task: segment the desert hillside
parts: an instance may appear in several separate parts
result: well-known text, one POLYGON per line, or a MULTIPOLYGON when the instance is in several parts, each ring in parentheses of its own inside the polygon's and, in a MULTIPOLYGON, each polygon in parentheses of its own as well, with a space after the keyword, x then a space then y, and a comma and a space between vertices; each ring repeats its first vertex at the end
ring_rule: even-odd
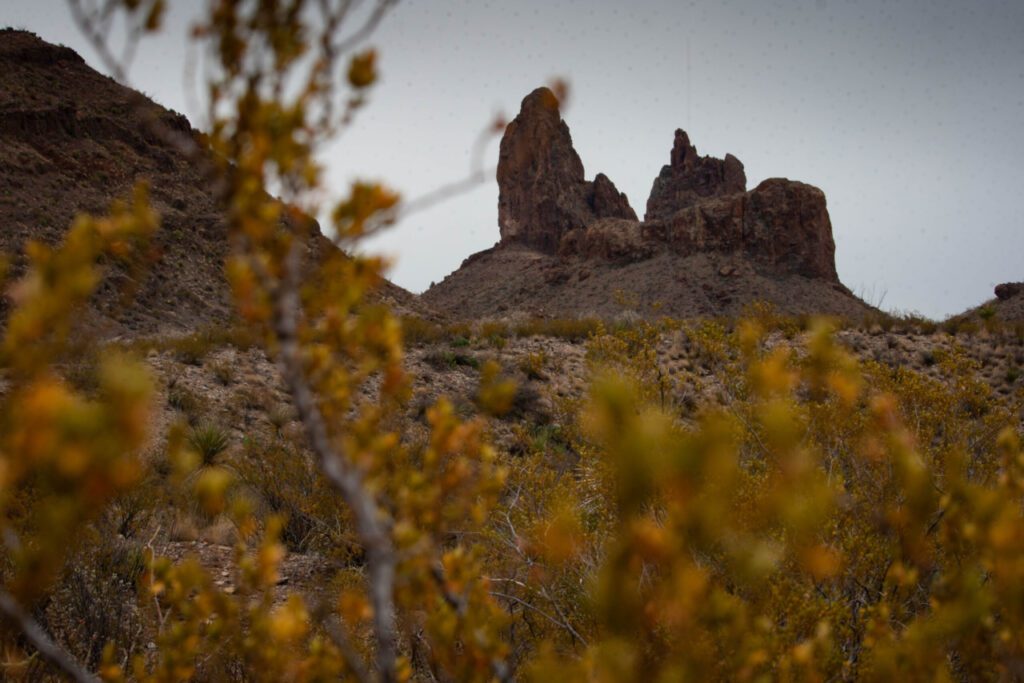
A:
MULTIPOLYGON (((227 223, 213 183, 200 159, 193 158, 197 134, 184 116, 168 110, 92 69, 72 49, 49 44, 28 31, 0 30, 0 220, 5 225, 0 237, 0 251, 13 256, 13 274, 23 271, 23 246, 28 239, 52 245, 58 243, 77 213, 104 215, 114 200, 129 200, 137 183, 148 185, 151 204, 160 216, 161 226, 137 273, 117 264, 110 268, 95 298, 90 325, 107 336, 182 332, 225 323, 234 317, 231 295, 223 270, 230 249, 227 223)), ((401 307, 415 306, 412 296, 400 288, 385 282, 381 296, 401 307)), ((312 257, 332 247, 319 235, 309 244, 312 257)))

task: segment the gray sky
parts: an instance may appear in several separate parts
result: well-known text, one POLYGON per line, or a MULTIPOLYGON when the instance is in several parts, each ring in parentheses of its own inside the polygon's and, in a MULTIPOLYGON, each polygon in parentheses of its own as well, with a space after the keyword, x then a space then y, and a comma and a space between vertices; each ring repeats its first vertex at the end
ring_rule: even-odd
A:
MULTIPOLYGON (((382 81, 354 129, 325 153, 331 183, 341 192, 353 176, 380 178, 412 198, 466 172, 475 138, 498 110, 514 116, 523 95, 557 75, 571 83, 571 99, 565 115, 589 179, 603 171, 618 185, 641 216, 654 178, 668 159, 674 128, 686 128, 701 154, 734 154, 744 162, 750 187, 769 177, 790 177, 824 189, 834 228, 840 279, 871 302, 941 318, 991 297, 995 283, 1024 279, 1024 215, 1020 198, 1024 152, 1024 3, 1020 0, 871 0, 840 2, 836 0, 549 1, 405 0, 386 20, 372 42, 379 47, 382 81)), ((497 242, 497 185, 491 183, 414 217, 373 241, 372 247, 397 257, 391 279, 416 292, 458 267, 464 257, 497 242)), ((203 1, 172 0, 168 35, 144 46, 131 71, 132 85, 196 120, 182 84, 185 26, 203 1)), ((71 45, 95 66, 96 61, 71 24, 63 0, 2 0, 0 23, 31 29, 50 41, 71 45)), ((497 138, 488 149, 488 165, 497 163, 497 138)))

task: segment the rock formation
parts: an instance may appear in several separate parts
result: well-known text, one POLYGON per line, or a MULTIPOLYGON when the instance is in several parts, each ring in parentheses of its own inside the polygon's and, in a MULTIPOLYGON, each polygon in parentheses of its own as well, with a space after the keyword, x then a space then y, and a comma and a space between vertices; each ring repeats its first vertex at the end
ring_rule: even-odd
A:
POLYGON ((674 252, 681 255, 710 251, 741 254, 753 261, 772 270, 838 282, 834 261, 835 247, 824 195, 819 189, 803 183, 775 178, 766 180, 751 191, 712 198, 692 204, 659 220, 649 220, 642 224, 645 238, 666 244, 674 252))
POLYGON ((625 197, 605 175, 599 174, 592 183, 585 180, 583 164, 573 147, 568 127, 561 118, 558 101, 552 90, 539 87, 523 100, 519 114, 508 126, 501 142, 497 175, 499 186, 499 226, 502 241, 524 244, 548 253, 555 253, 563 235, 574 229, 581 228, 600 218, 617 217, 637 220, 625 197))
POLYGON ((724 160, 700 155, 684 131, 676 130, 669 164, 664 166, 653 185, 643 223, 638 221, 626 198, 603 173, 587 183, 581 159, 573 148, 569 129, 559 114, 558 101, 550 90, 540 87, 524 99, 519 115, 510 123, 502 140, 498 170, 500 231, 502 244, 518 243, 548 254, 604 259, 622 263, 635 262, 665 250, 682 256, 709 251, 726 254, 739 254, 772 271, 838 282, 834 261, 834 241, 823 192, 809 185, 782 179, 768 179, 748 193, 743 165, 736 157, 727 154, 724 160))
POLYGON ((645 220, 666 218, 683 209, 708 198, 744 192, 746 188, 746 179, 743 164, 735 157, 728 153, 723 161, 712 157, 699 157, 687 134, 682 129, 677 129, 670 157, 670 164, 662 167, 660 174, 655 180, 647 204, 645 220))
POLYGON ((637 219, 626 198, 603 173, 589 183, 553 93, 542 87, 524 98, 519 114, 508 126, 501 143, 498 170, 500 243, 465 260, 460 269, 422 295, 427 303, 458 316, 485 316, 497 310, 564 315, 608 315, 621 310, 613 295, 614 291, 632 292, 642 314, 678 316, 738 314, 753 300, 771 300, 781 311, 858 316, 868 309, 838 281, 831 224, 823 191, 809 185, 780 178, 766 180, 748 192, 743 164, 731 154, 722 159, 699 155, 684 130, 675 131, 670 160, 653 183, 643 222, 637 219))

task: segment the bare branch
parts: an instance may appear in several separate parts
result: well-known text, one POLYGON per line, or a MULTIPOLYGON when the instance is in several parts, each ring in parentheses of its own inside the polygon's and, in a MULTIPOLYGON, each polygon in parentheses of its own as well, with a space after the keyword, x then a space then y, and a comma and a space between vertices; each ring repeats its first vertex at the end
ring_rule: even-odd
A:
POLYGON ((570 635, 576 638, 586 647, 587 641, 569 624, 556 618, 547 612, 524 600, 514 595, 494 591, 490 591, 491 595, 520 605, 542 616, 553 624, 568 631, 570 635))
POLYGON ((100 679, 83 668, 74 657, 50 638, 36 620, 22 608, 15 598, 5 590, 0 589, 0 613, 17 628, 37 651, 41 658, 73 680, 80 683, 99 683, 100 679))
POLYGON ((123 84, 127 83, 127 74, 121 61, 113 55, 109 48, 107 41, 107 28, 109 28, 109 16, 96 17, 95 10, 89 12, 82 4, 82 0, 67 0, 73 19, 99 56, 106 68, 110 70, 115 80, 123 84))
MULTIPOLYGON (((378 0, 376 7, 363 25, 347 38, 334 47, 334 52, 338 54, 344 54, 369 37, 376 29, 388 11, 397 4, 397 0, 378 0)), ((346 2, 346 11, 348 6, 346 2)))

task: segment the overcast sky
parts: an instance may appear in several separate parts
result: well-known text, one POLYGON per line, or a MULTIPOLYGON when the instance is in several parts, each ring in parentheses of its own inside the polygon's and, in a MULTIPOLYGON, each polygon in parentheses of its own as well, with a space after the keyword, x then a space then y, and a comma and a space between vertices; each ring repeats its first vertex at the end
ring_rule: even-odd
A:
MULTIPOLYGON (((551 1, 404 0, 388 18, 371 41, 379 47, 382 80, 354 130, 328 151, 329 178, 339 193, 353 176, 379 177, 412 198, 466 172, 474 139, 498 110, 514 116, 525 93, 559 75, 571 83, 571 100, 565 116, 589 178, 603 171, 625 192, 641 217, 654 178, 668 158, 675 127, 687 129, 700 154, 734 154, 745 163, 749 188, 769 177, 789 177, 824 189, 834 229, 838 272, 843 282, 873 303, 941 318, 990 298, 995 283, 1024 279, 1024 187, 1024 0, 850 0, 551 1)), ((493 181, 439 207, 414 216, 372 244, 397 258, 391 279, 418 292, 457 267, 465 257, 498 241, 497 186, 493 181)), ((183 78, 185 28, 203 0, 172 0, 167 36, 145 46, 131 71, 132 85, 196 121, 199 113, 188 105, 183 78)), ((0 23, 31 29, 50 41, 71 45, 96 67, 98 63, 69 20, 64 0, 2 0, 0 23)), ((497 161, 497 138, 488 149, 488 165, 497 161)))

